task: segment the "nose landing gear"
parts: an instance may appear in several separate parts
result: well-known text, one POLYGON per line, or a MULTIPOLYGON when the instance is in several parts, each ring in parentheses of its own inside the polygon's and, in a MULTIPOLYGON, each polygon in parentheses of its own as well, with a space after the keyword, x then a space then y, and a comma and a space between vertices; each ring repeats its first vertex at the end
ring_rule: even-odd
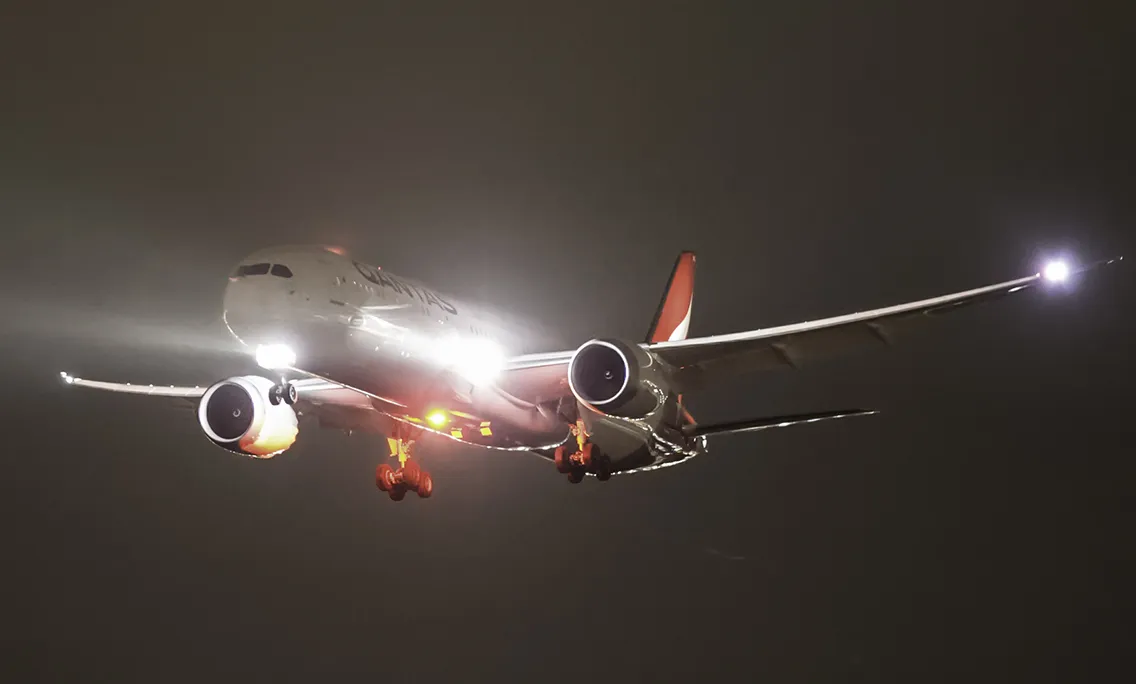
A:
POLYGON ((411 450, 415 440, 407 438, 407 432, 400 423, 395 431, 397 436, 388 439, 391 451, 390 457, 399 459, 399 467, 396 469, 385 463, 378 466, 376 470, 376 485, 379 490, 387 492, 393 501, 402 501, 408 491, 413 491, 421 498, 429 498, 433 490, 433 481, 431 475, 421 467, 417 461, 411 458, 411 450))
POLYGON ((294 405, 298 400, 298 393, 294 385, 289 382, 284 381, 274 386, 269 390, 268 397, 270 404, 274 406, 278 405, 283 402, 288 405, 294 405))

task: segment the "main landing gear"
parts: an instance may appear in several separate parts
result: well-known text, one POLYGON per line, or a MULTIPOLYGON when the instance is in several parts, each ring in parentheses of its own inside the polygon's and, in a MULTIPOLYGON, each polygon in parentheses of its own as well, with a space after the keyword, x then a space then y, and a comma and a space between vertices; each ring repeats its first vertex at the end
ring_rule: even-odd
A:
POLYGON ((570 428, 576 442, 574 451, 568 451, 565 445, 558 446, 554 453, 554 461, 558 471, 568 475, 568 481, 573 484, 581 482, 589 471, 593 472, 599 480, 604 481, 610 479, 612 473, 610 459, 599 450, 594 443, 590 442, 582 421, 578 421, 570 428))
POLYGON ((420 466, 416 460, 411 458, 411 451, 414 441, 409 435, 409 429, 403 423, 396 423, 395 436, 387 439, 391 449, 391 457, 399 459, 399 466, 396 470, 390 465, 385 463, 378 466, 376 470, 376 486, 382 491, 386 491, 392 500, 401 501, 409 491, 413 491, 421 498, 428 498, 433 492, 433 481, 431 475, 420 466))
POLYGON ((293 384, 282 380, 280 384, 275 385, 269 390, 268 397, 270 404, 274 406, 278 405, 283 402, 288 405, 294 405, 298 400, 298 392, 293 384))

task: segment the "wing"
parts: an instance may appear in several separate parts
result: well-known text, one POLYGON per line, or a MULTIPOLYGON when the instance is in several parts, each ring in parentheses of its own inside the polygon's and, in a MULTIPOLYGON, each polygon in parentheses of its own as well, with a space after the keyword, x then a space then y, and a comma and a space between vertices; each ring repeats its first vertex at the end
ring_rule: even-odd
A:
MULTIPOLYGON (((376 429, 378 414, 368 397, 340 384, 318 378, 305 378, 293 382, 298 394, 297 412, 303 415, 311 415, 317 417, 323 427, 343 429, 376 429)), ((63 372, 60 378, 69 385, 119 393, 155 396, 174 400, 177 405, 184 408, 195 407, 199 398, 207 391, 208 387, 199 386, 145 385, 98 381, 79 378, 63 372)))
MULTIPOLYGON (((744 332, 647 345, 662 359, 678 369, 677 380, 684 389, 700 384, 711 377, 776 368, 795 368, 813 361, 875 343, 890 344, 897 333, 910 324, 972 304, 998 299, 1033 287, 1046 280, 1040 273, 1026 277, 965 291, 889 307, 813 321, 744 332)), ((1119 258, 1090 264, 1076 272, 1081 273, 1123 259, 1119 258)))
MULTIPOLYGON (((953 311, 964 306, 997 299, 1031 288, 1046 280, 1040 273, 1026 277, 933 298, 867 311, 813 321, 737 333, 642 345, 677 369, 676 380, 681 390, 689 390, 713 377, 777 368, 795 368, 815 360, 844 353, 865 345, 890 343, 901 330, 926 318, 953 311)), ((499 384, 508 392, 525 398, 562 396, 568 393, 566 371, 574 351, 524 355, 511 359, 499 384)), ((1119 257, 1089 265, 1067 275, 1074 275, 1123 260, 1119 257)))
POLYGON ((129 383, 120 383, 97 381, 75 377, 66 372, 61 372, 60 375, 65 384, 119 393, 138 394, 185 400, 177 403, 184 407, 194 406, 197 399, 201 397, 208 388, 199 386, 149 385, 140 385, 129 383))
POLYGON ((512 358, 508 360, 506 367, 497 382, 498 387, 510 395, 535 404, 549 402, 571 394, 567 379, 567 365, 576 351, 566 351, 525 355, 512 358))

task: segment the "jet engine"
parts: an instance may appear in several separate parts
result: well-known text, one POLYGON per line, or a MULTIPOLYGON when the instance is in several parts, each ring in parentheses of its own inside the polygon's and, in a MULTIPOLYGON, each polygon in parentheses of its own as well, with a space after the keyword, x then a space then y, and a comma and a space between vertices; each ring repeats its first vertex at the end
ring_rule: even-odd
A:
POLYGON ((606 414, 632 418, 639 418, 650 414, 665 402, 668 388, 665 369, 655 356, 640 346, 617 340, 604 340, 594 339, 580 346, 569 363, 568 378, 570 387, 576 399, 606 414))
POLYGON ((256 458, 270 458, 288 449, 295 442, 298 432, 297 417, 292 407, 286 403, 272 404, 268 397, 275 383, 266 378, 252 375, 228 378, 213 385, 203 394, 198 407, 199 423, 206 436, 216 445, 231 451, 256 458))

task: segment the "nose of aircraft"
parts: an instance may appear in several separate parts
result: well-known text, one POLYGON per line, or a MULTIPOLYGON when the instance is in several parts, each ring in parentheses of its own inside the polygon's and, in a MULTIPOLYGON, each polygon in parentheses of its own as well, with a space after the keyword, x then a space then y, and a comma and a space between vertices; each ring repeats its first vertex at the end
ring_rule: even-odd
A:
POLYGON ((265 249, 249 255, 233 270, 225 291, 223 303, 226 321, 232 334, 247 345, 282 342, 302 334, 300 329, 323 320, 319 302, 327 302, 326 289, 334 279, 333 275, 338 272, 336 261, 344 258, 323 248, 308 246, 285 246, 265 249))
POLYGON ((233 335, 247 344, 253 344, 266 335, 272 336, 288 323, 291 307, 290 299, 296 296, 296 289, 289 269, 278 264, 243 264, 231 275, 223 297, 224 319, 233 335))

